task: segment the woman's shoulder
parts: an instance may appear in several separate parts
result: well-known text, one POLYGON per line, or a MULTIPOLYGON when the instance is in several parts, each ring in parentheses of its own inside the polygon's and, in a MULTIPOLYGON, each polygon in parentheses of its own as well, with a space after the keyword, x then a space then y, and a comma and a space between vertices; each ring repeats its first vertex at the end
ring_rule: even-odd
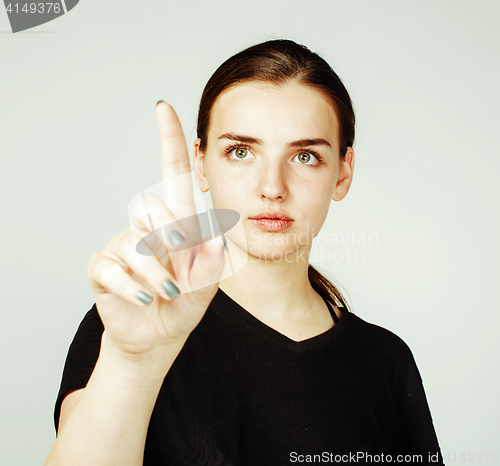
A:
POLYGON ((363 343, 367 347, 378 351, 382 351, 409 356, 412 356, 411 349, 404 339, 393 331, 381 325, 368 321, 350 312, 351 324, 358 337, 363 343))
POLYGON ((404 384, 407 394, 413 394, 421 385, 422 379, 413 354, 409 346, 404 339, 393 331, 380 325, 366 321, 358 316, 351 314, 352 326, 356 329, 352 333, 353 337, 351 343, 353 352, 354 348, 364 360, 365 367, 373 367, 378 368, 378 374, 385 373, 398 380, 398 385, 404 384), (385 372, 381 369, 387 368, 385 372))

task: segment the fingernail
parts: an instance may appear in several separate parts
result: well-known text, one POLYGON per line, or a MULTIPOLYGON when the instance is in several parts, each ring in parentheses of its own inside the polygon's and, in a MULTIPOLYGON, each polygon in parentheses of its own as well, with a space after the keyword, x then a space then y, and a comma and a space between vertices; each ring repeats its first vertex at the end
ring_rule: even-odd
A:
POLYGON ((163 100, 159 100, 156 105, 156 107, 159 103, 164 102, 163 100))
POLYGON ((165 280, 162 284, 165 291, 170 298, 173 298, 180 294, 180 292, 176 286, 170 281, 169 280, 165 280))
POLYGON ((149 295, 141 291, 138 291, 136 294, 137 298, 145 304, 149 304, 152 300, 153 298, 149 295))
POLYGON ((184 241, 184 237, 177 231, 176 230, 172 230, 168 233, 168 237, 171 244, 174 247, 178 245, 183 241, 184 241))

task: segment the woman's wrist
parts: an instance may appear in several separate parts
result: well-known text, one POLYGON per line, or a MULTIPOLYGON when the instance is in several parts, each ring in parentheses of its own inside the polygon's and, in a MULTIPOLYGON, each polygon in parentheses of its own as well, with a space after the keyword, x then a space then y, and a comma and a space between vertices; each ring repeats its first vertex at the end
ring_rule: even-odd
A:
POLYGON ((109 339, 105 330, 102 336, 100 352, 97 366, 99 367, 106 376, 112 378, 124 386, 134 390, 143 390, 147 384, 154 386, 162 384, 165 377, 180 351, 182 350, 183 344, 179 343, 169 345, 155 348, 146 353, 138 354, 126 353, 115 346, 109 339))

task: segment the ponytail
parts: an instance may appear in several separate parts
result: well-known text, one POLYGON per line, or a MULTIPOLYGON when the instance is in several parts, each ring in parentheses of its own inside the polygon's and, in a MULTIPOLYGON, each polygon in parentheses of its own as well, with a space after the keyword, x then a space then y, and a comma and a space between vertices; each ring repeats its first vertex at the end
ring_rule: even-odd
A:
POLYGON ((339 307, 344 307, 350 312, 348 307, 346 301, 336 286, 316 269, 316 268, 309 264, 308 270, 308 274, 309 280, 314 290, 323 298, 332 302, 339 307))

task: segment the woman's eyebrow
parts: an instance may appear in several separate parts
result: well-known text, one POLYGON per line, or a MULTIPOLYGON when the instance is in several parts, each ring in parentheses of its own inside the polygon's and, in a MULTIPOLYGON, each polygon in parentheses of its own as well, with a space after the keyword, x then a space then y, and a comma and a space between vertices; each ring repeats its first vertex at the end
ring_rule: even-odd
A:
POLYGON ((325 145, 329 147, 331 147, 330 143, 324 139, 320 138, 316 138, 312 139, 303 139, 291 142, 292 143, 286 144, 288 148, 300 146, 310 146, 325 145))
MULTIPOLYGON (((217 140, 223 139, 227 139, 244 143, 249 144, 263 145, 263 140, 249 136, 235 134, 233 133, 224 133, 219 136, 217 140)), ((303 146, 310 146, 325 145, 331 147, 330 143, 324 139, 320 138, 314 138, 312 139, 302 139, 288 143, 287 148, 303 146)))
POLYGON ((261 145, 263 144, 262 140, 253 137, 235 134, 233 133, 222 133, 218 138, 218 140, 223 139, 227 139, 235 141, 244 142, 242 143, 261 145))

